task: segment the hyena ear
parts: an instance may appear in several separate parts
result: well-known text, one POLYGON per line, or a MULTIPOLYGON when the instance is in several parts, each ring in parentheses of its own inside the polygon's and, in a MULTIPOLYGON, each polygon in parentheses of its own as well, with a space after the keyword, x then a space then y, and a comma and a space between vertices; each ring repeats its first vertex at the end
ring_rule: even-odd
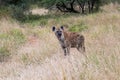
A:
POLYGON ((52 29, 52 31, 55 31, 55 26, 53 26, 52 29))
POLYGON ((64 27, 63 26, 59 27, 63 30, 64 30, 64 27))

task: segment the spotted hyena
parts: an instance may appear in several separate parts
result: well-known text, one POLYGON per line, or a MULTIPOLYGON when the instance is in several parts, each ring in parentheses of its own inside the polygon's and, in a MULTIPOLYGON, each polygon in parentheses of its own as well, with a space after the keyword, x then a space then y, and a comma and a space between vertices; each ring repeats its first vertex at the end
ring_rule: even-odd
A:
POLYGON ((77 48, 77 50, 83 53, 84 51, 85 53, 85 47, 84 43, 85 39, 84 36, 76 32, 73 32, 65 31, 63 26, 59 27, 61 28, 52 27, 52 30, 55 34, 60 43, 62 48, 64 51, 64 53, 65 57, 68 53, 68 56, 70 52, 70 48, 77 48))

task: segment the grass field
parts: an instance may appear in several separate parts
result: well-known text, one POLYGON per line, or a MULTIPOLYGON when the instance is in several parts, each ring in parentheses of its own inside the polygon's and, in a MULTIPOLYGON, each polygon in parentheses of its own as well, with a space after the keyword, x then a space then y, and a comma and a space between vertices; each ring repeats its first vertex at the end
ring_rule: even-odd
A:
POLYGON ((102 6, 102 11, 97 13, 85 15, 74 14, 70 15, 71 14, 57 16, 57 15, 51 16, 53 15, 45 15, 41 17, 39 17, 35 20, 34 21, 30 20, 26 21, 26 23, 20 23, 12 19, 7 18, 7 19, 2 18, 0 21, 0 80, 120 80, 120 5, 116 4, 117 5, 110 4, 103 7, 102 6), (70 56, 64 56, 63 52, 59 44, 59 43, 51 29, 53 25, 59 26, 64 25, 69 25, 68 30, 73 31, 79 32, 85 36, 85 40, 86 52, 87 57, 84 56, 75 49, 71 49, 71 51, 70 56))

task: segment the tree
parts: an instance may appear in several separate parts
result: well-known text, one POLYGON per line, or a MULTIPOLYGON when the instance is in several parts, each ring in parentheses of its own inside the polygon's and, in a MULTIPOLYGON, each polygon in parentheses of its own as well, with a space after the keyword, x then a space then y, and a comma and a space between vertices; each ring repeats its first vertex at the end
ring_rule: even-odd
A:
POLYGON ((86 5, 88 7, 87 10, 89 10, 89 13, 93 12, 95 10, 99 9, 100 5, 99 7, 100 3, 100 0, 44 0, 40 1, 41 6, 43 6, 47 8, 48 8, 52 6, 56 6, 55 7, 62 12, 68 12, 79 13, 80 12, 84 14, 86 10, 85 9, 86 5), (75 9, 78 5, 80 9, 78 10, 75 9))
POLYGON ((65 2, 63 1, 56 3, 56 8, 63 12, 70 12, 77 13, 79 12, 75 10, 74 7, 75 0, 70 0, 65 2))
POLYGON ((18 20, 23 21, 25 18, 25 13, 27 10, 28 12, 31 4, 32 4, 33 0, 0 0, 0 5, 1 3, 0 7, 8 9, 8 11, 11 13, 9 15, 18 20))

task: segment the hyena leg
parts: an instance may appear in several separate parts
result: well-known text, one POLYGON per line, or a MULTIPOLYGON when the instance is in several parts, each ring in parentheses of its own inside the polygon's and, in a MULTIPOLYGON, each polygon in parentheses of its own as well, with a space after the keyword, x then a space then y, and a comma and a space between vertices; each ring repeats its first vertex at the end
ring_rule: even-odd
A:
POLYGON ((84 41, 83 42, 81 48, 83 52, 85 52, 85 48, 84 41))
POLYGON ((63 50, 64 50, 64 55, 66 56, 67 55, 67 51, 65 47, 63 50))
POLYGON ((78 40, 79 40, 78 44, 79 43, 77 48, 79 52, 80 50, 83 54, 85 52, 85 48, 84 41, 84 39, 85 41, 84 36, 80 36, 78 40))
POLYGON ((80 47, 81 46, 77 46, 77 50, 80 52, 81 52, 80 47))
POLYGON ((64 52, 65 57, 68 53, 69 56, 70 52, 70 48, 66 48, 62 49, 64 50, 64 52))
POLYGON ((67 53, 69 56, 70 52, 70 47, 65 48, 67 49, 67 53))
POLYGON ((63 52, 64 50, 64 55, 66 56, 67 55, 67 51, 66 47, 62 46, 63 52))
POLYGON ((64 53, 65 57, 68 53, 69 56, 70 52, 70 49, 68 48, 63 48, 64 53))
POLYGON ((84 44, 80 44, 77 46, 77 50, 80 52, 84 53, 85 52, 85 48, 84 44))
POLYGON ((82 47, 83 52, 85 52, 85 46, 82 47))
POLYGON ((88 55, 84 54, 85 50, 85 46, 81 46, 77 47, 77 50, 81 53, 87 58, 87 56, 88 55))

